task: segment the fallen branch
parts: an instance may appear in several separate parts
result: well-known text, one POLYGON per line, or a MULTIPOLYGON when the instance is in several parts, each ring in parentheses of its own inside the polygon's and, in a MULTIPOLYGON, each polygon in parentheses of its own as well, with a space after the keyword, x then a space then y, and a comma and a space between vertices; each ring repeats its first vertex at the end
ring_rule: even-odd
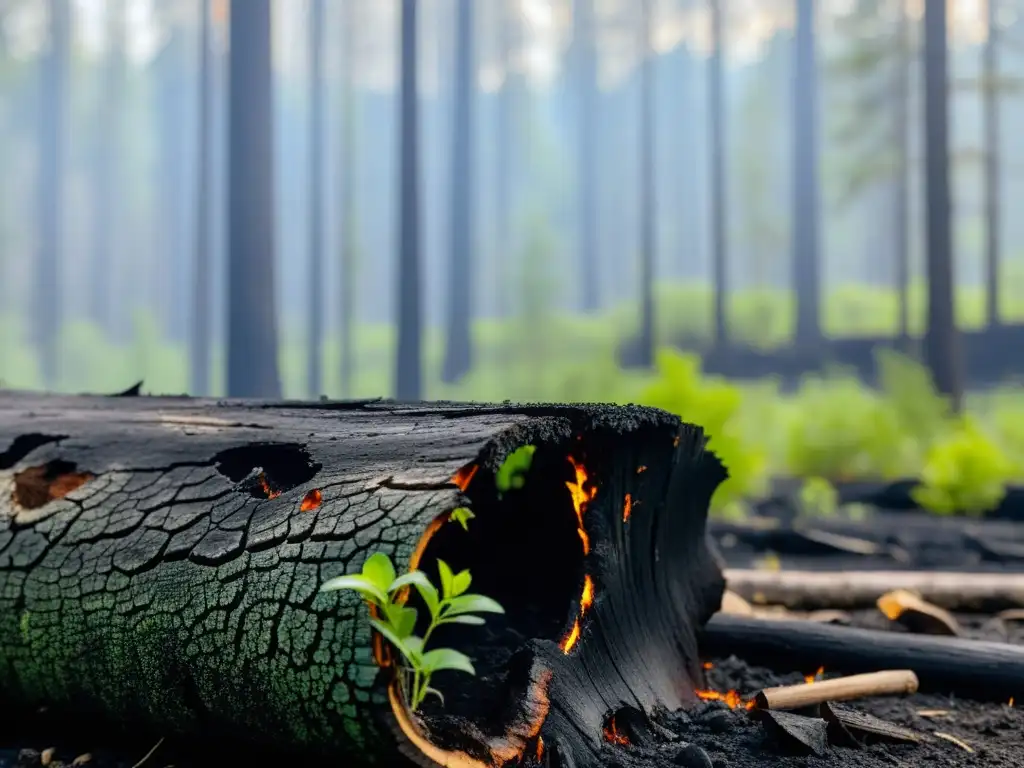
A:
POLYGON ((764 689, 755 695, 755 704, 759 709, 786 710, 798 709, 831 701, 845 701, 873 696, 914 694, 918 687, 918 678, 912 670, 887 670, 871 673, 855 675, 811 683, 805 683, 764 689))
POLYGON ((981 701, 1005 701, 1011 696, 1024 700, 1024 647, 1009 644, 853 628, 802 621, 765 621, 752 618, 718 614, 709 621, 701 637, 701 648, 705 657, 722 657, 733 655, 775 668, 808 670, 822 666, 831 671, 851 674, 886 669, 911 669, 917 674, 921 691, 949 693, 981 701))
POLYGON ((991 613, 1007 609, 1024 607, 1024 580, 1017 574, 902 571, 762 571, 746 569, 728 569, 726 575, 728 588, 751 603, 766 605, 780 605, 796 610, 872 608, 881 595, 897 589, 912 591, 928 602, 947 610, 956 611, 991 613))

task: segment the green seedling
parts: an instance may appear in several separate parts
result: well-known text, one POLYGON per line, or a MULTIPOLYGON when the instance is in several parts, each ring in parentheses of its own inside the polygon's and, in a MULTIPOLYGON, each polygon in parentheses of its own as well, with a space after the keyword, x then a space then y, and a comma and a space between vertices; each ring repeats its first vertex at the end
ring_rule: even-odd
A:
POLYGON ((537 447, 533 445, 526 445, 518 448, 508 455, 496 473, 495 481, 499 497, 510 490, 523 488, 537 447))
POLYGON ((445 561, 437 560, 441 586, 440 593, 422 571, 417 570, 398 576, 389 557, 383 553, 375 553, 365 561, 359 574, 349 574, 334 578, 322 585, 320 591, 353 590, 362 596, 367 603, 376 607, 378 617, 371 619, 371 626, 396 649, 405 660, 400 679, 404 695, 415 712, 429 694, 436 695, 443 702, 443 695, 430 685, 432 674, 442 670, 454 670, 476 675, 471 659, 461 652, 447 648, 426 649, 431 634, 439 627, 446 624, 482 625, 486 622, 480 613, 504 613, 502 606, 490 597, 466 593, 472 581, 469 569, 454 574, 445 561), (418 610, 403 603, 409 586, 415 587, 430 613, 430 621, 422 637, 414 634, 418 618, 418 610))
POLYGON ((468 531, 468 524, 469 520, 474 519, 475 515, 468 507, 460 507, 455 509, 450 513, 449 522, 456 522, 462 526, 464 530, 468 531))

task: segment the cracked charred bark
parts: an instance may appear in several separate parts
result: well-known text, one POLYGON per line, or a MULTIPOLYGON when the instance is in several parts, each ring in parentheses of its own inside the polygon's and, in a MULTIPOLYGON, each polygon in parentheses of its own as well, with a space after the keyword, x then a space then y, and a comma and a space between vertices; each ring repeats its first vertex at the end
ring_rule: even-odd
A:
MULTIPOLYGON (((702 681, 695 634, 722 599, 723 577, 705 545, 704 528, 709 497, 726 473, 704 449, 702 432, 661 411, 636 407, 343 403, 223 403, 185 398, 83 398, 12 393, 0 396, 0 702, 101 716, 170 733, 207 733, 354 760, 393 761, 401 754, 419 764, 477 768, 505 763, 542 748, 568 766, 592 764, 607 716, 620 706, 676 708, 694 701, 702 681), (448 698, 444 716, 412 717, 397 695, 393 668, 371 630, 366 609, 353 594, 317 592, 324 580, 356 569, 374 551, 388 552, 398 569, 431 568, 437 556, 474 573, 474 590, 496 597, 508 611, 494 630, 509 652, 489 671, 478 664, 478 682, 441 681, 448 698), (498 496, 494 474, 507 454, 525 443, 537 446, 525 489, 498 496), (469 504, 476 514, 468 530, 445 524, 452 509, 469 504)), ((476 628, 459 628, 459 638, 469 643, 476 628)))

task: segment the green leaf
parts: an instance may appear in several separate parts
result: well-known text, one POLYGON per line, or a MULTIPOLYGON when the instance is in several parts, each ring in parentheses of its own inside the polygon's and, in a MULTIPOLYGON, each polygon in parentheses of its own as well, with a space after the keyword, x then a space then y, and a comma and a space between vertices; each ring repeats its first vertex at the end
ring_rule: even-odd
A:
POLYGON ((359 593, 366 599, 381 607, 388 602, 386 593, 376 585, 377 584, 362 575, 351 574, 333 578, 324 583, 320 588, 321 592, 345 590, 353 590, 359 593))
POLYGON ((448 603, 443 615, 446 619, 457 615, 473 613, 492 613, 501 614, 505 612, 502 606, 494 600, 486 596, 474 594, 468 594, 452 598, 448 603))
POLYGON ((393 594, 402 588, 414 584, 418 585, 424 583, 431 586, 428 577, 422 571, 416 570, 399 576, 391 582, 387 590, 388 594, 393 594))
POLYGON ((409 660, 413 662, 413 658, 403 640, 388 623, 373 619, 369 622, 373 628, 378 632, 409 660))
POLYGON ((476 626, 481 626, 486 623, 484 618, 478 616, 466 614, 462 614, 460 615, 456 615, 448 619, 443 619, 437 623, 442 624, 460 624, 476 626))
POLYGON ((372 555, 363 563, 362 570, 362 575, 374 583, 382 592, 387 592, 390 586, 395 579, 396 573, 393 565, 390 559, 386 554, 378 552, 372 555))
POLYGON ((453 670, 462 671, 475 676, 475 670, 470 659, 465 655, 453 649, 440 648, 426 652, 422 658, 422 665, 424 670, 429 673, 444 670, 453 670))
POLYGON ((436 589, 423 571, 414 571, 398 577, 391 585, 389 592, 393 593, 404 586, 414 585, 428 607, 432 617, 436 617, 440 606, 440 598, 436 589))
POLYGON ((420 667, 423 652, 424 640, 418 636, 412 635, 403 639, 404 646, 407 652, 407 659, 411 662, 414 667, 420 667))
POLYGON ((386 607, 387 618, 391 626, 399 637, 403 639, 410 636, 414 630, 417 617, 417 612, 415 608, 410 607, 393 603, 389 603, 386 607))
POLYGON ((518 448, 507 456, 495 475, 495 482, 499 495, 513 488, 522 488, 525 483, 525 477, 531 466, 536 447, 532 445, 526 445, 518 448))
POLYGON ((462 526, 464 530, 468 531, 468 521, 475 518, 475 514, 467 507, 460 507, 455 509, 450 513, 449 520, 451 522, 457 522, 462 526))
POLYGON ((442 589, 442 596, 446 599, 452 596, 453 575, 451 569, 445 561, 438 559, 437 563, 442 589))
POLYGON ((471 583, 471 575, 469 569, 462 571, 454 576, 452 582, 452 597, 462 595, 469 587, 471 583))

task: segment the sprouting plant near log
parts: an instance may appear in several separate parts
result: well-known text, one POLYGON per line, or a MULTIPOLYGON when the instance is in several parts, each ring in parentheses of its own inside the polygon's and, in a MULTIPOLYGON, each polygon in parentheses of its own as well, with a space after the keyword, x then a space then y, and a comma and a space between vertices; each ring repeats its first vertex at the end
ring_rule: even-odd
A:
POLYGON ((401 681, 403 692, 412 709, 417 710, 429 694, 435 694, 443 702, 443 695, 430 685, 432 673, 443 670, 457 670, 476 675, 472 661, 459 651, 447 648, 426 649, 431 633, 444 624, 484 625, 485 619, 479 613, 504 613, 502 606, 490 597, 466 593, 472 581, 469 569, 455 574, 443 560, 437 560, 441 584, 440 592, 422 571, 417 570, 398 576, 389 557, 383 553, 375 553, 365 561, 360 574, 349 574, 334 578, 322 585, 321 591, 354 590, 377 609, 378 617, 371 619, 371 625, 404 657, 406 664, 402 669, 401 681), (405 596, 410 585, 415 587, 429 610, 431 620, 422 636, 414 635, 419 614, 416 609, 405 604, 405 596))

